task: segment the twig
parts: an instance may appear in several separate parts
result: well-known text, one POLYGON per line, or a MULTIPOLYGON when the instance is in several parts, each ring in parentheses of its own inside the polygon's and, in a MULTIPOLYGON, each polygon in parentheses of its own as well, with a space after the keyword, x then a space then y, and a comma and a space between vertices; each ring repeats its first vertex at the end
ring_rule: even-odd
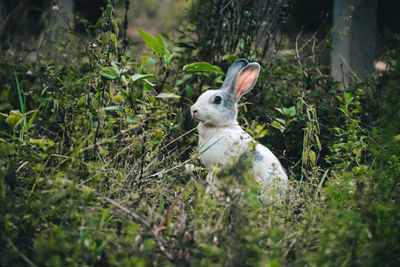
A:
POLYGON ((146 138, 146 134, 143 139, 141 155, 140 171, 139 180, 139 189, 141 186, 143 175, 143 170, 145 158, 145 152, 146 138))
POLYGON ((158 230, 157 228, 153 228, 152 232, 160 248, 160 249, 169 259, 173 259, 172 255, 168 252, 166 250, 159 235, 158 234, 158 230))
POLYGON ((85 185, 80 185, 82 188, 87 190, 95 194, 100 198, 108 202, 113 205, 120 210, 127 214, 128 216, 133 218, 139 221, 145 225, 145 226, 150 227, 150 224, 135 213, 124 206, 120 204, 114 200, 108 197, 85 185))
POLYGON ((135 113, 136 114, 137 114, 137 110, 135 108, 132 97, 129 95, 128 95, 127 99, 131 107, 135 113))
POLYGON ((32 262, 29 258, 18 249, 8 237, 6 237, 6 238, 10 245, 24 260, 31 266, 38 266, 32 262))
POLYGON ((171 216, 172 214, 172 212, 177 203, 181 198, 186 189, 187 184, 181 192, 180 192, 171 205, 168 209, 167 213, 164 215, 157 229, 159 233, 160 232, 164 229, 164 228, 167 222, 171 216))
POLYGON ((164 65, 163 62, 162 58, 160 58, 160 62, 163 67, 164 77, 160 86, 156 88, 155 89, 156 93, 159 94, 161 93, 168 77, 169 77, 169 72, 164 65))
POLYGON ((150 175, 146 177, 143 177, 146 179, 152 177, 158 176, 160 175, 171 171, 182 166, 187 163, 191 161, 193 159, 189 159, 185 161, 184 162, 173 167, 169 169, 158 172, 154 174, 150 175))
POLYGON ((165 145, 161 148, 160 147, 160 151, 167 147, 173 143, 177 141, 188 134, 197 129, 198 128, 197 126, 188 131, 183 134, 172 141, 165 145))
POLYGON ((223 13, 226 8, 231 4, 232 0, 230 0, 222 9, 221 13, 223 13))
POLYGON ((307 77, 307 74, 303 67, 302 62, 301 64, 301 60, 300 58, 298 45, 299 39, 302 33, 303 29, 304 28, 302 28, 296 38, 295 43, 295 48, 296 58, 299 65, 303 73, 304 77, 307 77))

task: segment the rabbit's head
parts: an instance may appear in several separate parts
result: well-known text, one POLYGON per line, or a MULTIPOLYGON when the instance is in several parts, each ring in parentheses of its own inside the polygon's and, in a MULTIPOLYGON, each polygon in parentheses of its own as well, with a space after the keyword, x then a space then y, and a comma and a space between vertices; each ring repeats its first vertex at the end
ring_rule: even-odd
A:
POLYGON ((249 63, 244 59, 239 59, 230 66, 221 89, 215 90, 209 90, 200 95, 196 102, 191 108, 192 117, 208 125, 217 127, 222 126, 227 126, 232 124, 236 121, 237 113, 237 103, 242 96, 250 91, 254 86, 258 77, 260 69, 260 65, 255 62, 249 63))

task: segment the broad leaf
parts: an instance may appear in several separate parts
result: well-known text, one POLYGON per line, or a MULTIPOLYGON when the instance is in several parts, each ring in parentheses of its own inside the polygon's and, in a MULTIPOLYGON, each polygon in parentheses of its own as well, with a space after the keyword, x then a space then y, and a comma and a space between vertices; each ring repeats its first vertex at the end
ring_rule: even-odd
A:
POLYGON ((122 112, 124 111, 122 107, 120 106, 107 106, 109 107, 105 107, 104 110, 113 111, 118 111, 122 112))
POLYGON ((186 88, 186 93, 190 99, 191 97, 192 99, 193 93, 193 88, 191 86, 187 85, 186 84, 185 90, 186 88))
POLYGON ((158 46, 157 41, 152 35, 141 29, 138 29, 138 31, 146 45, 146 46, 154 52, 155 52, 155 48, 158 46))
POLYGON ((215 72, 219 73, 224 74, 224 73, 219 67, 206 62, 195 62, 184 66, 183 69, 183 70, 188 71, 200 71, 215 72))
POLYGON ((138 31, 145 43, 147 47, 153 51, 158 57, 163 57, 165 53, 165 45, 164 41, 161 36, 162 35, 157 35, 157 38, 154 37, 149 33, 141 29, 138 29, 138 31))
POLYGON ((161 93, 156 96, 158 98, 180 98, 180 96, 175 94, 169 93, 161 93))
POLYGON ((131 78, 133 82, 138 81, 142 81, 140 80, 146 79, 152 77, 154 77, 154 74, 135 74, 131 76, 131 78))
POLYGON ((234 55, 226 55, 222 58, 230 63, 232 63, 239 58, 237 55, 233 54, 234 55))
POLYGON ((101 76, 106 79, 110 80, 114 80, 118 78, 120 74, 117 68, 115 67, 103 67, 101 70, 101 76))
POLYGON ((281 124, 279 122, 275 121, 274 120, 271 124, 271 126, 275 128, 280 130, 281 128, 281 124))
POLYGON ((292 117, 296 115, 296 111, 295 106, 293 106, 291 107, 286 109, 286 115, 292 117))
POLYGON ((8 124, 12 127, 14 127, 19 121, 23 119, 23 114, 18 110, 11 110, 10 113, 5 121, 6 121, 7 125, 8 124))
POLYGON ((161 35, 159 34, 158 33, 156 37, 157 39, 157 44, 158 44, 156 48, 156 54, 158 57, 162 57, 167 54, 169 54, 170 53, 166 53, 165 43, 161 35))
POLYGON ((316 160, 316 155, 314 151, 310 150, 308 151, 309 155, 309 158, 311 162, 312 165, 315 166, 316 160))

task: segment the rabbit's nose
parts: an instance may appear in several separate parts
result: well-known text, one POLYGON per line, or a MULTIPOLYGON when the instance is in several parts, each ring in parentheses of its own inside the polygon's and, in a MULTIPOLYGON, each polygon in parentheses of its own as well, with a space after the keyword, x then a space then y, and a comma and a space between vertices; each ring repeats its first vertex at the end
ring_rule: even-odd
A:
POLYGON ((198 112, 197 108, 192 106, 191 109, 192 115, 194 115, 198 112))

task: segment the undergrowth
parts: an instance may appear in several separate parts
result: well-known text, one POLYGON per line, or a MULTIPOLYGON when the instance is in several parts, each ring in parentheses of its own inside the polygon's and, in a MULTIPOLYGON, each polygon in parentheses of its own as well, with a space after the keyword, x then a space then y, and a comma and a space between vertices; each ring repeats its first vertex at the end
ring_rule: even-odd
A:
MULTIPOLYGON (((257 266, 397 266, 400 262, 400 214, 399 197, 400 157, 399 112, 395 104, 399 97, 399 61, 394 61, 388 74, 376 74, 368 81, 351 85, 345 92, 337 91, 338 83, 330 79, 308 48, 309 42, 293 54, 281 57, 269 55, 259 59, 272 61, 263 71, 253 94, 241 108, 241 119, 247 130, 260 142, 266 144, 282 159, 290 177, 290 189, 284 194, 273 194, 265 201, 260 201, 258 185, 244 168, 227 169, 218 174, 220 193, 212 197, 205 193, 205 170, 198 159, 196 125, 188 116, 189 107, 202 90, 220 85, 223 78, 222 68, 201 61, 202 44, 190 41, 183 30, 179 46, 165 36, 152 36, 143 30, 139 31, 147 47, 144 51, 126 39, 123 17, 113 1, 109 1, 96 25, 88 26, 87 38, 74 34, 72 29, 50 27, 36 48, 27 43, 17 47, 3 46, 0 64, 1 97, 0 178, 0 262, 2 266, 149 266, 154 265, 257 266)), ((240 55, 241 47, 236 54, 225 57, 224 66, 240 55)), ((246 55, 250 58, 260 55, 253 47, 246 55)), ((53 11, 43 12, 43 18, 52 19, 53 11)), ((193 24, 187 24, 188 29, 195 31, 193 24)))

